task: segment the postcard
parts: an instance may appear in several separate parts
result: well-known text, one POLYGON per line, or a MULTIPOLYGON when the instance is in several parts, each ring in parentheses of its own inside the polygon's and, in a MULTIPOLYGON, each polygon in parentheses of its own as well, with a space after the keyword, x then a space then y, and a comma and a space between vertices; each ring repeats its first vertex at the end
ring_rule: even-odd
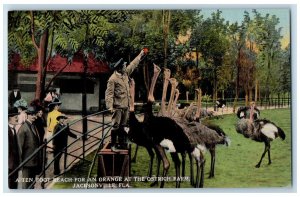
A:
POLYGON ((7 51, 8 57, 7 74, 8 137, 5 143, 7 171, 4 185, 8 191, 30 189, 42 191, 71 189, 76 191, 82 189, 102 191, 109 189, 125 190, 164 188, 189 188, 196 191, 202 188, 217 189, 262 189, 275 188, 291 191, 293 187, 293 160, 291 102, 292 77, 291 73, 292 63, 291 33, 292 25, 290 8, 258 7, 224 7, 204 8, 200 6, 192 9, 114 9, 8 10, 7 15, 7 51))

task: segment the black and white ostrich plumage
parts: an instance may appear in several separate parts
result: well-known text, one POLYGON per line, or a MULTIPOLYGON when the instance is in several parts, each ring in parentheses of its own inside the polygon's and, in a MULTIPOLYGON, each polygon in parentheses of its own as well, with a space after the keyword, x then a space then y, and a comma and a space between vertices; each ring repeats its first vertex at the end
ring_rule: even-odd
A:
MULTIPOLYGON (((269 120, 265 119, 258 119, 252 118, 255 120, 253 121, 252 121, 243 117, 242 116, 238 115, 239 118, 242 117, 242 118, 238 120, 237 124, 236 125, 236 131, 241 134, 245 136, 243 137, 249 138, 255 141, 260 142, 264 142, 265 146, 265 148, 260 160, 255 167, 259 168, 264 157, 267 152, 268 152, 268 164, 272 164, 271 159, 270 148, 271 150, 270 142, 279 137, 283 140, 285 139, 285 135, 284 131, 273 122, 269 120)), ((258 113, 253 113, 256 114, 258 113)))
POLYGON ((195 121, 191 122, 189 122, 188 125, 190 128, 194 133, 193 137, 196 138, 198 142, 203 142, 207 150, 209 150, 211 157, 210 170, 209 174, 209 178, 213 178, 214 177, 216 153, 216 145, 222 144, 223 145, 229 146, 230 144, 230 140, 229 138, 223 130, 223 129, 219 127, 219 126, 208 122, 202 123, 195 121))
MULTIPOLYGON (((241 106, 243 107, 239 107, 237 112, 237 116, 239 119, 246 118, 244 119, 249 119, 250 117, 250 110, 251 108, 247 106, 241 106)), ((253 115, 253 119, 255 120, 259 118, 260 116, 260 110, 256 107, 254 107, 253 115)))

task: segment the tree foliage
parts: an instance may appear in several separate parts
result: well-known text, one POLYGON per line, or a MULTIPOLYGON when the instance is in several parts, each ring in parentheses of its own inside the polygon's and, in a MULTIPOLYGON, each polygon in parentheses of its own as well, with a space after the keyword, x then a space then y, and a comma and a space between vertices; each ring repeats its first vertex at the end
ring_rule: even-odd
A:
MULTIPOLYGON (((143 47, 147 47, 149 52, 143 63, 147 67, 155 63, 162 67, 166 67, 172 70, 173 77, 177 78, 181 85, 182 90, 193 92, 194 88, 201 86, 204 93, 213 95, 213 99, 219 97, 218 93, 223 92, 228 96, 233 96, 235 91, 236 98, 242 95, 250 95, 259 88, 260 93, 268 96, 272 93, 288 92, 290 88, 290 71, 290 46, 283 50, 280 43, 281 37, 281 27, 278 27, 279 21, 278 17, 267 14, 263 16, 255 9, 251 14, 245 11, 242 23, 234 22, 230 24, 223 18, 220 9, 213 12, 209 18, 203 18, 200 10, 66 10, 64 11, 12 11, 8 13, 8 43, 9 61, 16 54, 20 55, 21 63, 28 66, 39 59, 41 82, 37 84, 45 88, 46 69, 52 57, 57 54, 68 58, 68 63, 72 62, 74 55, 81 53, 85 59, 92 54, 99 60, 111 63, 115 62, 122 57, 129 62, 136 56, 143 47), (42 46, 46 47, 43 53, 40 50, 42 46)), ((136 79, 142 81, 149 81, 149 77, 143 78, 145 70, 140 69, 136 79)), ((162 82, 160 77, 158 83, 162 82)))

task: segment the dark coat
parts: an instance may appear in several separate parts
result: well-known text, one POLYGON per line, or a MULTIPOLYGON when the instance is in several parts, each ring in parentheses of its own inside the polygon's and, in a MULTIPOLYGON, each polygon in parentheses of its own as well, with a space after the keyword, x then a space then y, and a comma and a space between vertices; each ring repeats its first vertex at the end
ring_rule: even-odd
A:
POLYGON ((20 91, 17 91, 17 94, 15 98, 14 91, 11 91, 9 95, 9 102, 10 106, 13 106, 16 101, 21 99, 21 95, 20 91))
POLYGON ((8 128, 8 135, 9 145, 8 149, 9 153, 9 158, 8 163, 9 161, 9 169, 12 170, 13 170, 19 166, 20 162, 20 158, 18 142, 17 135, 15 135, 13 130, 9 127, 8 128))
POLYGON ((34 122, 35 127, 36 126, 39 136, 41 144, 42 143, 43 143, 45 132, 45 131, 44 127, 46 126, 45 122, 43 118, 38 117, 34 122))
MULTIPOLYGON (((21 153, 21 162, 28 158, 32 153, 38 149, 41 144, 39 136, 36 127, 26 120, 22 125, 19 130, 17 134, 21 153)), ((40 168, 42 159, 41 155, 42 151, 39 151, 41 152, 37 154, 24 165, 26 167, 36 167, 40 168)))
POLYGON ((61 131, 61 129, 65 127, 67 125, 61 125, 59 122, 55 127, 54 129, 53 136, 56 135, 53 139, 53 148, 57 150, 60 149, 65 148, 63 147, 67 146, 67 142, 68 136, 72 137, 73 138, 77 138, 77 135, 76 135, 70 131, 70 129, 68 127, 61 131), (57 135, 55 134, 59 132, 59 134, 57 135))

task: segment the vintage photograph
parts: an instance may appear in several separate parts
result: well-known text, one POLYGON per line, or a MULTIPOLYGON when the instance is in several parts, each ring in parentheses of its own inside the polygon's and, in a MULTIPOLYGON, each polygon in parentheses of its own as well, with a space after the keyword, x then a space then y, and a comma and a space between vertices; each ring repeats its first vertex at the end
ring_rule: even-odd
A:
POLYGON ((292 106, 291 47, 291 9, 275 7, 219 8, 199 8, 193 9, 121 9, 9 10, 7 18, 7 74, 7 116, 8 140, 4 149, 7 153, 4 184, 9 191, 25 189, 45 190, 80 189, 98 190, 117 189, 121 190, 132 189, 183 188, 190 188, 196 191, 205 188, 257 189, 274 188, 290 190, 293 186, 292 106))

